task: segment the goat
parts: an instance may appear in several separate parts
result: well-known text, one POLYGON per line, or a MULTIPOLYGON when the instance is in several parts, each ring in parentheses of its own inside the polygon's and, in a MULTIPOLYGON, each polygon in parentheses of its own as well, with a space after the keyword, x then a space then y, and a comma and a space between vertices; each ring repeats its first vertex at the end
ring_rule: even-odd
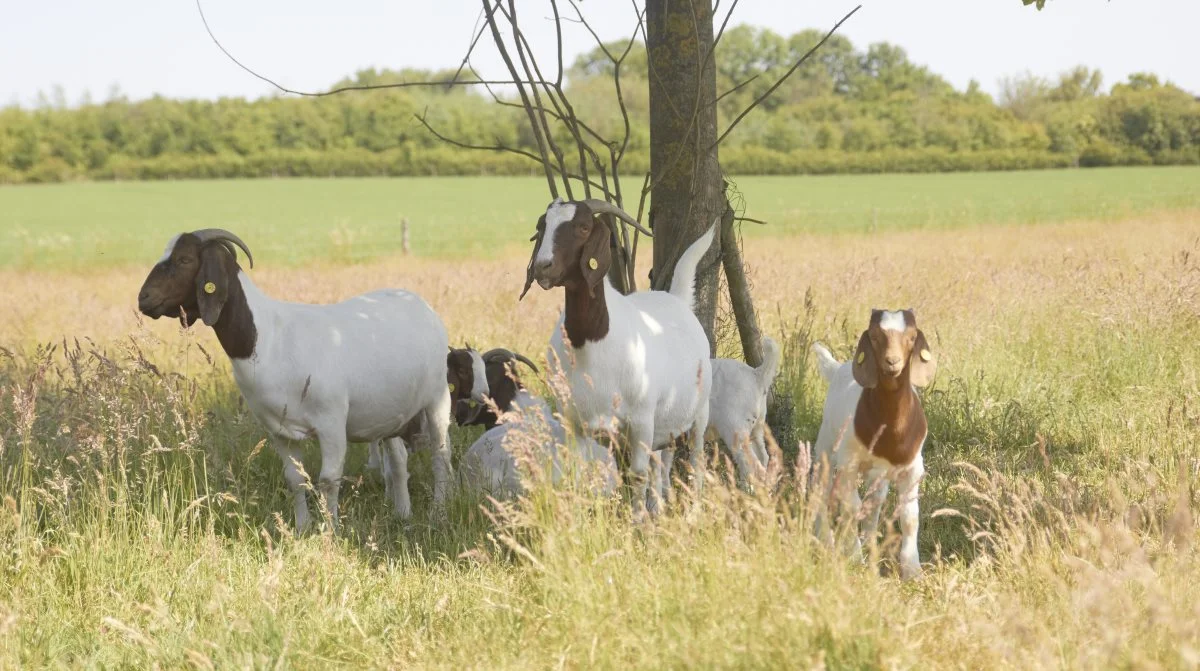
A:
POLYGON ((554 416, 545 400, 534 396, 521 386, 504 406, 497 405, 502 423, 486 431, 465 453, 459 469, 464 481, 497 497, 516 497, 525 492, 516 451, 532 448, 533 456, 549 466, 552 484, 559 485, 564 474, 562 449, 567 448, 578 467, 599 470, 599 480, 592 480, 594 493, 608 495, 615 491, 618 483, 616 464, 609 450, 588 436, 575 436, 573 441, 562 423, 554 416))
POLYGON ((452 477, 448 438, 450 395, 445 383, 447 335, 439 316, 418 296, 402 290, 379 290, 332 305, 293 304, 274 300, 262 293, 238 265, 234 244, 241 248, 253 268, 251 251, 235 234, 219 229, 204 229, 175 236, 147 277, 138 295, 139 311, 152 318, 181 318, 189 328, 198 318, 211 327, 232 363, 234 378, 252 414, 271 435, 273 445, 283 462, 284 475, 293 494, 297 531, 307 528, 309 521, 300 451, 290 442, 317 436, 322 454, 319 487, 334 525, 338 515, 338 496, 348 442, 388 441, 389 487, 397 515, 405 519, 411 515, 406 452, 402 440, 424 435, 434 446, 434 503, 441 509, 452 477))
MULTIPOLYGON (((880 511, 891 480, 896 483, 902 536, 899 557, 901 576, 906 580, 921 573, 917 542, 919 518, 919 483, 924 474, 922 450, 927 434, 927 421, 915 387, 927 387, 936 373, 936 362, 912 310, 892 311, 873 309, 868 328, 861 334, 853 361, 840 364, 820 342, 813 345, 821 376, 830 383, 813 457, 814 465, 825 464, 826 470, 814 468, 813 491, 822 491, 828 503, 837 485, 837 499, 857 518, 863 502, 858 492, 858 477, 865 473, 871 507, 860 521, 859 534, 872 542, 878 530, 880 511)), ((829 539, 823 504, 815 522, 818 535, 829 539)), ((855 537, 855 551, 861 558, 862 538, 855 537)))
POLYGON ((460 425, 483 424, 487 429, 464 454, 460 470, 462 480, 496 497, 512 497, 525 493, 515 453, 522 445, 536 449, 535 456, 548 457, 553 484, 559 484, 563 474, 560 446, 572 447, 580 465, 599 464, 602 470, 600 493, 607 494, 614 490, 616 467, 610 453, 592 439, 581 435, 574 443, 569 441, 565 428, 554 416, 546 402, 528 392, 516 371, 515 364, 520 361, 538 373, 537 366, 525 356, 503 348, 495 348, 481 355, 471 349, 469 358, 461 356, 448 360, 448 376, 463 379, 478 373, 479 365, 485 370, 484 390, 485 401, 474 407, 472 414, 455 417, 460 425), (529 436, 524 441, 519 434, 529 436))
MULTIPOLYGON (((697 266, 713 241, 715 224, 686 250, 677 262, 670 291, 644 291, 625 296, 606 279, 611 260, 610 236, 618 234, 611 218, 598 225, 594 220, 596 214, 617 216, 645 234, 650 235, 633 217, 609 203, 594 199, 566 202, 556 198, 539 219, 522 298, 535 280, 545 290, 562 286, 565 290, 565 308, 550 338, 550 361, 561 368, 571 392, 573 419, 589 431, 605 431, 616 428, 628 434, 634 515, 641 518, 649 484, 651 451, 669 445, 675 436, 689 434, 695 486, 698 494, 704 481, 703 437, 707 427, 712 376, 708 339, 693 311, 694 281, 697 266)), ((657 503, 651 499, 649 513, 657 513, 657 503)))
POLYGON ((755 473, 766 468, 769 461, 765 440, 767 401, 768 392, 779 370, 780 352, 778 344, 771 338, 762 338, 763 361, 756 369, 739 360, 718 358, 712 361, 712 381, 708 433, 718 436, 732 454, 739 481, 744 483, 755 473))

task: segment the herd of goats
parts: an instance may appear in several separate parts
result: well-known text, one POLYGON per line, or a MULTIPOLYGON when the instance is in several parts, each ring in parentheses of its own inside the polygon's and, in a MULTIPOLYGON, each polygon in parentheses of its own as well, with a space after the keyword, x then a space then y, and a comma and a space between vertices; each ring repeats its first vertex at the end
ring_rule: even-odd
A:
MULTIPOLYGON (((175 235, 138 293, 139 310, 147 316, 180 318, 189 327, 199 318, 212 328, 232 364, 233 375, 250 411, 269 433, 293 496, 297 530, 308 527, 307 482, 296 441, 316 436, 322 449, 318 489, 335 524, 347 442, 369 443, 398 517, 410 517, 406 442, 420 441, 432 449, 434 508, 444 506, 452 480, 449 422, 484 425, 487 429, 460 461, 463 478, 499 497, 521 493, 521 478, 512 438, 531 424, 513 417, 540 413, 545 434, 537 440, 557 480, 566 456, 603 474, 592 480, 599 495, 617 491, 617 468, 611 450, 592 436, 620 436, 627 450, 626 474, 635 517, 657 514, 671 487, 670 474, 676 439, 687 439, 693 489, 698 495, 704 483, 706 435, 718 436, 730 452, 741 482, 763 472, 770 458, 765 443, 767 393, 779 369, 780 348, 768 338, 763 339, 764 362, 756 369, 733 359, 711 359, 709 342, 692 308, 696 267, 713 240, 716 223, 679 257, 669 291, 643 291, 624 296, 608 282, 613 221, 609 214, 650 235, 632 216, 603 200, 553 201, 539 219, 522 298, 534 282, 546 290, 563 287, 566 304, 549 340, 548 363, 569 389, 569 406, 558 414, 519 381, 518 361, 538 371, 529 359, 499 347, 487 352, 451 348, 443 321, 420 296, 398 289, 378 290, 327 306, 276 301, 262 293, 238 264, 235 244, 254 267, 250 249, 237 235, 217 228, 175 235)), ((838 362, 822 344, 813 345, 819 372, 830 385, 812 458, 833 474, 812 489, 835 501, 861 526, 853 544, 861 557, 862 541, 874 538, 890 482, 897 486, 902 537, 899 555, 901 577, 910 578, 921 572, 917 546, 919 482, 924 472, 922 450, 928 428, 916 388, 930 383, 937 364, 911 310, 873 310, 852 361, 838 362), (871 507, 862 512, 861 480, 871 507)), ((830 523, 818 514, 817 534, 830 538, 830 523)))

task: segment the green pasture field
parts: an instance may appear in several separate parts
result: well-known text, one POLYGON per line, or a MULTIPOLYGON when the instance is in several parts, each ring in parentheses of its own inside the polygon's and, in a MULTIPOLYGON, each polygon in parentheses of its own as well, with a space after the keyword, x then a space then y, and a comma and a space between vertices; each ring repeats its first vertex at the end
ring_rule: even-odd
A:
MULTIPOLYGON (((350 447, 341 494, 341 527, 297 536, 281 463, 243 401, 212 329, 138 317, 136 291, 173 232, 220 225, 244 236, 260 263, 250 275, 266 293, 289 301, 326 302, 379 286, 410 287, 439 311, 453 342, 512 347, 539 359, 562 304, 562 292, 534 289, 518 304, 528 234, 547 197, 539 179, 377 179, 78 184, 0 189, 0 668, 623 669, 1195 669, 1200 663, 1200 172, 1193 167, 1021 173, 737 179, 750 216, 771 221, 769 228, 747 224, 744 249, 763 329, 783 345, 771 417, 779 442, 768 477, 748 493, 733 486, 716 450, 701 499, 683 493, 657 521, 634 523, 626 501, 552 487, 532 469, 527 499, 500 504, 461 488, 442 517, 431 512, 431 474, 426 450, 410 460, 414 516, 398 521, 361 444, 350 447), (914 307, 938 362, 937 378, 921 394, 929 427, 920 497, 920 579, 897 579, 895 494, 885 506, 878 544, 862 563, 814 539, 806 453, 817 434, 826 387, 813 366, 809 345, 819 339, 843 359, 851 355, 872 307, 914 307), (411 220, 414 252, 433 260, 397 261, 400 217, 411 220)), ((455 426, 450 433, 456 466, 480 431, 455 426)), ((319 473, 319 452, 311 440, 303 452, 306 473, 319 473)), ((535 392, 547 385, 523 372, 535 392)))
MULTIPOLYGON (((261 263, 297 265, 315 258, 337 262, 360 261, 400 250, 400 220, 410 220, 413 253, 432 258, 489 257, 524 244, 547 197, 544 180, 533 178, 450 177, 446 178, 315 179, 94 183, 0 187, 0 267, 82 268, 138 263, 154 258, 175 231, 221 226, 239 234, 251 245, 261 263)), ((769 222, 769 227, 746 226, 749 235, 778 235, 799 231, 899 230, 985 224, 1121 218, 1152 210, 1200 207, 1200 166, 947 174, 735 178, 746 216, 769 222)), ((626 178, 626 193, 635 192, 642 180, 626 178)), ((636 197, 626 206, 636 209, 636 197)))

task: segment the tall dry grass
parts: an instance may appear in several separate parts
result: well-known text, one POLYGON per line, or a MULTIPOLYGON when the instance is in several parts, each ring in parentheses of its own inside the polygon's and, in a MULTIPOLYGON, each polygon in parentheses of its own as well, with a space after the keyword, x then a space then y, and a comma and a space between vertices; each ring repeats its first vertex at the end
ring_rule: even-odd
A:
MULTIPOLYGON (((1200 559, 1195 542, 1200 314, 1200 234, 1191 212, 1120 222, 751 241, 747 253, 764 325, 786 344, 781 390, 795 402, 794 435, 813 439, 824 393, 808 362, 807 344, 818 338, 847 355, 872 306, 913 307, 939 354, 939 378, 925 395, 930 424, 920 543, 927 570, 920 581, 901 584, 884 568, 854 566, 813 543, 810 506, 789 462, 777 494, 739 492, 718 468, 700 506, 643 526, 628 524, 626 506, 537 485, 520 505, 495 505, 464 495, 453 503, 448 524, 429 524, 429 466, 418 456, 414 476, 416 517, 410 525, 392 521, 379 478, 362 470, 363 449, 352 455, 340 534, 293 538, 279 463, 241 403, 211 332, 137 319, 132 300, 146 267, 87 274, 0 273, 12 309, 0 328, 0 629, 0 667, 74 666, 521 667, 840 667, 1189 668, 1200 664, 1200 559)), ((385 284, 415 288, 442 314, 455 341, 512 346, 540 356, 561 297, 538 291, 516 304, 524 258, 459 266, 399 259, 364 266, 252 271, 266 292, 293 300, 329 301, 385 284)), ((455 429, 457 454, 475 435, 455 429)))

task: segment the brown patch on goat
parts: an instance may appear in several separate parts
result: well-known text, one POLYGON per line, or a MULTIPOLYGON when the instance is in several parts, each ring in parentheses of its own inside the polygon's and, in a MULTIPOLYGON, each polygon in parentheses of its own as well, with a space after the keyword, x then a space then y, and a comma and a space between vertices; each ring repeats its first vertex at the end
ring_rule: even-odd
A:
POLYGON ((233 359, 249 358, 254 352, 257 333, 243 288, 237 277, 240 270, 235 254, 226 243, 215 241, 204 243, 195 235, 186 233, 179 236, 170 254, 151 269, 139 292, 139 311, 155 320, 161 317, 182 318, 188 328, 199 318, 212 327, 227 355, 233 359))
POLYGON ((905 330, 897 331, 881 328, 882 310, 873 310, 868 329, 862 333, 854 358, 854 378, 864 388, 854 415, 854 428, 856 436, 873 454, 886 460, 894 466, 906 466, 914 460, 927 434, 927 421, 919 398, 913 390, 913 385, 926 386, 932 379, 936 366, 924 334, 916 326, 916 319, 912 310, 904 310, 905 330))
POLYGON ((452 411, 455 421, 460 425, 464 425, 470 417, 471 412, 470 403, 473 392, 474 375, 473 368, 473 362, 470 349, 457 349, 451 348, 447 355, 447 384, 451 386, 450 390, 452 411))

